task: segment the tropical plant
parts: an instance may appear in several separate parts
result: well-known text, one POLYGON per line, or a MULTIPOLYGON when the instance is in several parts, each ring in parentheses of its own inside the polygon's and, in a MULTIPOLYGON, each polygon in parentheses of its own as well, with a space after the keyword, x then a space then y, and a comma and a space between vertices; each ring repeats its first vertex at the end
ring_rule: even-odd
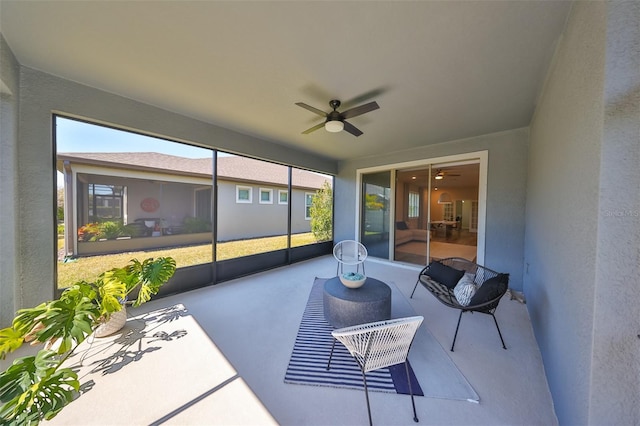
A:
POLYGON ((99 233, 100 238, 111 239, 115 239, 123 235, 124 228, 122 224, 118 222, 114 221, 107 221, 99 224, 100 235, 99 233))
POLYGON ((88 223, 78 228, 77 232, 79 241, 96 241, 99 237, 100 232, 99 223, 88 223))
POLYGON ((183 221, 183 229, 185 233, 192 233, 211 232, 211 222, 199 218, 189 217, 185 217, 183 221))
POLYGON ((65 290, 59 299, 43 303, 33 308, 19 310, 10 327, 0 330, 0 360, 26 343, 37 344, 41 343, 45 346, 36 355, 16 359, 9 368, 0 374, 0 424, 21 425, 36 425, 43 419, 49 420, 59 413, 74 397, 80 386, 76 372, 69 368, 62 368, 63 363, 96 327, 108 320, 111 314, 122 309, 122 304, 135 290, 138 294, 131 305, 138 306, 147 301, 174 275, 176 264, 172 257, 148 258, 142 262, 134 259, 126 266, 109 270, 101 274, 95 282, 79 281, 65 290))
POLYGON ((333 198, 332 189, 327 181, 323 185, 313 196, 310 208, 311 225, 311 229, 317 241, 326 241, 331 240, 333 236, 332 232, 333 214, 333 198))

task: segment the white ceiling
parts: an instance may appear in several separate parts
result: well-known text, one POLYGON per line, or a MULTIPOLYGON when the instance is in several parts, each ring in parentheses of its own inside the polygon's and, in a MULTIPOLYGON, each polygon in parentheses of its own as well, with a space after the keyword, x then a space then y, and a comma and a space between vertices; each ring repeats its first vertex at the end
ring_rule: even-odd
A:
POLYGON ((556 44, 572 3, 565 1, 451 1, 379 2, 289 1, 285 2, 153 1, 0 1, 0 29, 20 64, 221 126, 331 158, 342 159, 383 153, 526 126, 530 121, 556 44), (331 134, 322 129, 308 135, 300 133, 323 119, 294 104, 301 101, 328 112, 330 98, 343 100, 342 110, 375 99, 381 109, 348 120, 365 133, 357 138, 347 133, 331 134))

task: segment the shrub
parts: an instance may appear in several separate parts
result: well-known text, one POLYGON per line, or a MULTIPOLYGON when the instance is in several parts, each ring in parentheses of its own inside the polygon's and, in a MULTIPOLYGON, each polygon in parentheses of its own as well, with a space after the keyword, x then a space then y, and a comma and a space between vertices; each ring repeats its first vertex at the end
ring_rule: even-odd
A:
POLYGON ((89 223, 78 228, 78 240, 86 242, 87 241, 97 241, 101 232, 98 223, 89 223))
POLYGON ((310 208, 311 224, 311 229, 317 241, 325 241, 332 240, 333 235, 332 230, 333 200, 332 189, 327 181, 325 182, 320 190, 318 190, 312 199, 312 203, 310 208))
POLYGON ((99 237, 109 239, 115 239, 123 234, 124 229, 122 224, 118 222, 112 221, 108 221, 99 224, 99 228, 100 232, 99 237))
POLYGON ((192 233, 211 232, 211 223, 202 219, 191 217, 185 217, 183 224, 183 229, 185 233, 192 233))

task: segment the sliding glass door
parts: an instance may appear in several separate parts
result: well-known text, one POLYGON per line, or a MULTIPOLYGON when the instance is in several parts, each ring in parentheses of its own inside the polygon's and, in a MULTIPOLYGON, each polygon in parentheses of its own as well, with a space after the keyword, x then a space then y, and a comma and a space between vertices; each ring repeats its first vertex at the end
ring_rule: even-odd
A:
POLYGON ((484 228, 486 216, 486 183, 487 157, 486 152, 481 152, 407 162, 368 169, 360 170, 360 193, 359 228, 360 238, 367 248, 371 256, 418 265, 427 265, 430 261, 449 257, 461 257, 474 261, 482 261, 484 257, 484 228))
POLYGON ((362 187, 363 201, 361 204, 361 219, 360 240, 366 247, 370 256, 389 259, 389 241, 391 178, 391 171, 385 171, 383 172, 362 175, 362 187))

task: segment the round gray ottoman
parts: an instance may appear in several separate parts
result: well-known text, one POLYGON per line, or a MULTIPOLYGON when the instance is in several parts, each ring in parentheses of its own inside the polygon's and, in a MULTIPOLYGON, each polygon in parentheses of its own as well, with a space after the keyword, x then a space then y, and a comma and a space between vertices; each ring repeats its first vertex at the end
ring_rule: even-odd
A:
POLYGON ((378 321, 391 319, 391 289, 384 283, 378 280, 367 277, 364 285, 356 289, 351 289, 344 286, 338 276, 325 281, 323 298, 325 319, 334 327, 338 328, 378 321))

